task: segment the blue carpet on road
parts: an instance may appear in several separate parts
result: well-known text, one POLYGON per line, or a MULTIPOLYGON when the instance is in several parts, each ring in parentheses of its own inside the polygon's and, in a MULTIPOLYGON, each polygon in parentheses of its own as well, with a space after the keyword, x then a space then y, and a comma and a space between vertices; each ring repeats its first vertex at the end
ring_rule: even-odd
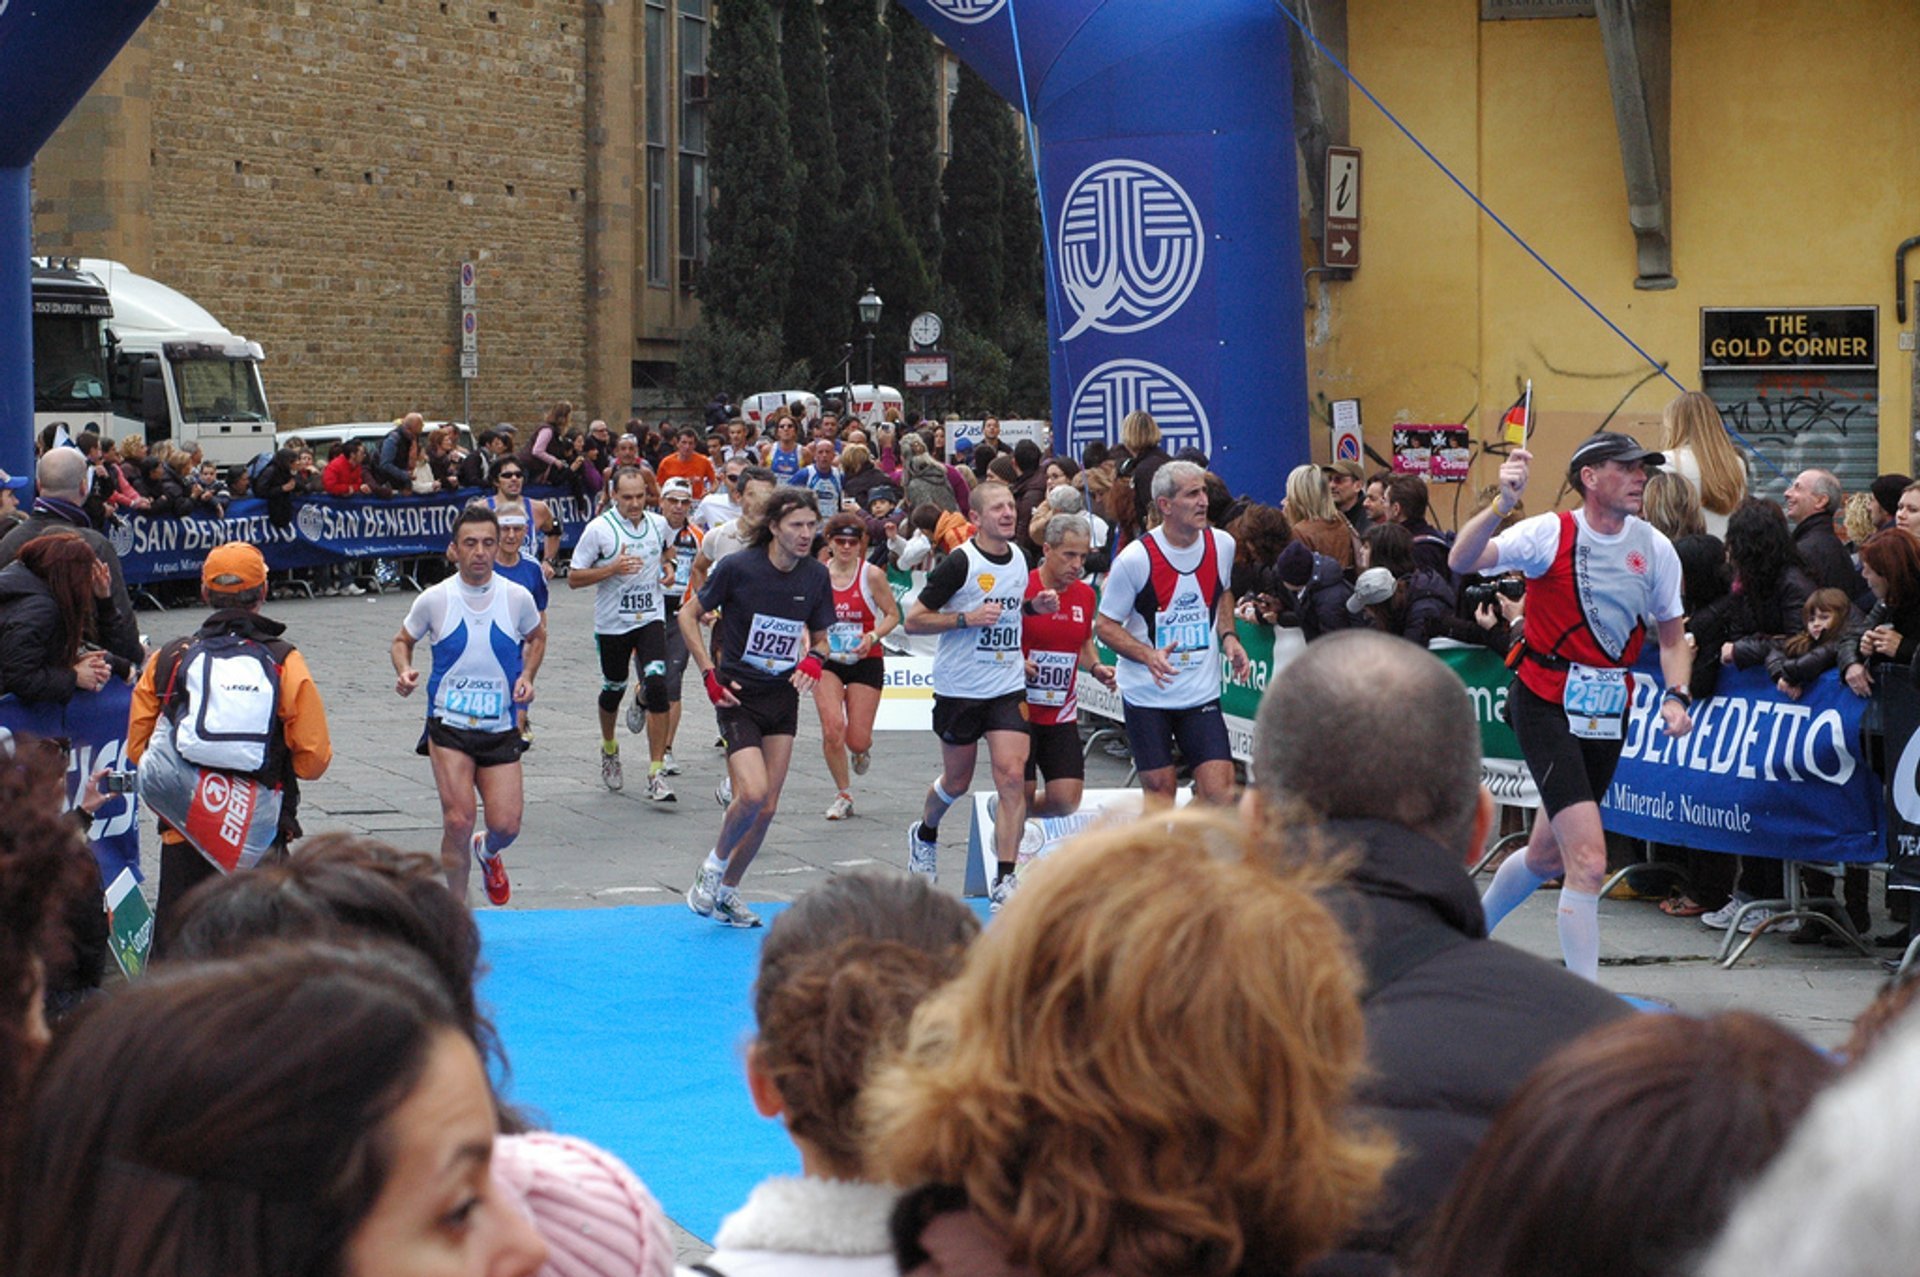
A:
MULTIPOLYGON (((671 1218, 703 1239, 711 1240, 722 1218, 742 1203, 750 1189, 767 1175, 799 1172, 799 1160, 781 1125, 755 1113, 745 1086, 742 1052, 752 1033, 750 994, 763 932, 725 929, 676 905, 579 910, 483 911, 478 915, 488 973, 479 992, 501 1035, 512 1073, 505 1092, 546 1128, 583 1137, 621 1156, 657 1196, 671 1218)), ((757 906, 770 924, 783 905, 757 906)))

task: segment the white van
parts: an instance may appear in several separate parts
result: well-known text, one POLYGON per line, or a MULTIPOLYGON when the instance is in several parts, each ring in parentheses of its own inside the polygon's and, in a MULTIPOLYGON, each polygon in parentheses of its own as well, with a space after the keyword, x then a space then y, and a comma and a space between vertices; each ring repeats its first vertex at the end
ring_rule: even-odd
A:
POLYGON ((804 404, 807 418, 817 418, 821 412, 820 396, 801 390, 763 392, 749 396, 740 404, 740 415, 755 431, 765 432, 770 416, 787 409, 796 402, 804 404))
POLYGON ((831 388, 826 392, 829 398, 838 398, 845 406, 845 412, 858 417, 869 426, 882 421, 888 408, 899 408, 904 418, 905 406, 904 398, 898 389, 887 385, 856 383, 849 386, 831 388))

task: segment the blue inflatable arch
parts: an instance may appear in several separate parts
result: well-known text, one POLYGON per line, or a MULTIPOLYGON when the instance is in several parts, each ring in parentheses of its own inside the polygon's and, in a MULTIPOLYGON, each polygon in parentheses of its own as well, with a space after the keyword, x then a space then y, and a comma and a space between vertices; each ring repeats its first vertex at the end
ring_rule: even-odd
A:
POLYGON ((31 338, 31 256, 30 168, 33 158, 155 6, 157 0, 0 0, 0 213, 0 465, 20 488, 29 481, 33 464, 33 388, 31 338))
POLYGON ((1037 138, 1042 206, 1049 251, 1047 298, 1055 437, 1076 452, 1092 439, 1117 440, 1121 418, 1136 408, 1154 414, 1170 452, 1198 445, 1234 491, 1278 501, 1288 469, 1310 459, 1302 301, 1302 277, 1288 23, 1271 0, 900 0, 998 92, 1025 110, 1037 138))

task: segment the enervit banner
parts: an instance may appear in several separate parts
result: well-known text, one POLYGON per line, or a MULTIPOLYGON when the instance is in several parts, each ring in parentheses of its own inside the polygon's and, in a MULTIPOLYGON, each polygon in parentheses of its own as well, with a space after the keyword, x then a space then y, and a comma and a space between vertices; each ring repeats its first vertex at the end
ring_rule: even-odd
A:
POLYGON ((1141 408, 1155 415, 1169 452, 1198 446, 1233 490, 1278 502, 1288 469, 1309 458, 1289 24, 1271 0, 901 0, 904 5, 1016 106, 1031 103, 1049 245, 1048 303, 1055 445, 1076 453, 1092 439, 1115 441, 1123 417, 1141 408))
MULTIPOLYGON (((125 578, 131 585, 161 580, 197 578, 206 554, 215 546, 238 539, 258 546, 272 571, 316 566, 353 559, 418 557, 442 554, 450 541, 452 525, 463 507, 481 495, 477 490, 428 497, 376 498, 299 497, 291 524, 274 527, 261 500, 249 498, 232 502, 223 517, 196 515, 174 517, 124 516, 106 531, 120 557, 125 578)), ((562 525, 563 543, 570 546, 593 511, 583 499, 536 490, 532 495, 545 499, 562 525)))

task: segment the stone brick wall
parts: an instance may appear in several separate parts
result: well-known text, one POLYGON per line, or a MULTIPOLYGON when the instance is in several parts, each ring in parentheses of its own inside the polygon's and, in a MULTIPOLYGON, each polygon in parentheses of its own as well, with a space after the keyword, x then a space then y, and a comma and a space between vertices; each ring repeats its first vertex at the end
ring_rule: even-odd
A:
MULTIPOLYGON (((480 347, 471 418, 534 422, 546 402, 567 397, 588 414, 603 410, 582 402, 587 382, 586 0, 166 0, 146 27, 150 105, 151 262, 130 264, 183 291, 267 350, 266 383, 276 416, 285 426, 391 418, 411 409, 446 418, 461 412, 455 279, 460 260, 479 262, 480 347)), ((35 237, 42 250, 95 252, 107 246, 91 227, 66 221, 52 191, 41 190, 35 237)), ((88 144, 83 131, 55 145, 88 144)))

